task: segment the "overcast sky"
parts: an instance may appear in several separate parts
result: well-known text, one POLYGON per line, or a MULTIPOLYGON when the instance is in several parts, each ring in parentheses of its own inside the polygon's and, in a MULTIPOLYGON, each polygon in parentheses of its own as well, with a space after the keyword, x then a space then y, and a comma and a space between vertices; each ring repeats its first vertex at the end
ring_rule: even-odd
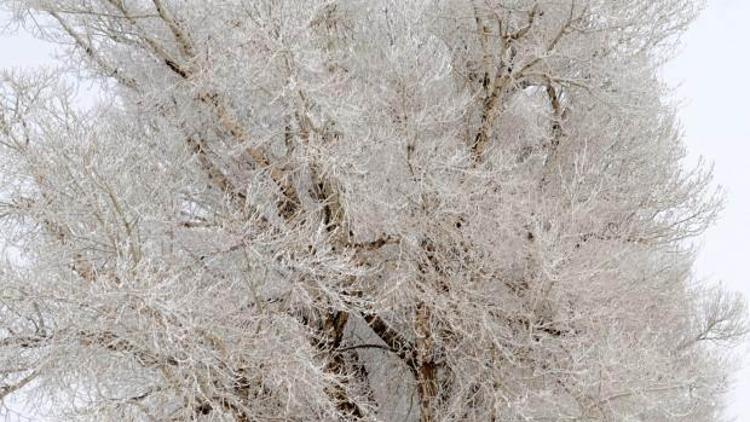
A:
MULTIPOLYGON (((715 164, 716 181, 726 189, 728 201, 721 219, 706 235, 695 271, 698 276, 723 281, 729 288, 743 292, 750 299, 750 283, 747 276, 748 270, 750 230, 750 108, 747 104, 750 100, 750 83, 747 79, 750 72, 750 0, 708 0, 709 4, 703 15, 693 26, 683 39, 683 45, 678 56, 665 70, 665 78, 677 87, 676 96, 685 102, 680 111, 688 145, 693 156, 703 156, 715 164)), ((51 63, 52 53, 50 47, 23 34, 0 36, 0 67, 32 67, 51 63)), ((737 375, 736 388, 728 399, 730 403, 729 416, 735 416, 738 422, 750 421, 750 364, 737 375)))
MULTIPOLYGON (((708 231, 703 242, 703 248, 695 269, 696 275, 724 282, 729 288, 743 292, 750 300, 750 281, 748 275, 750 228, 750 106, 750 83, 747 79, 750 71, 750 57, 748 47, 750 40, 750 0, 709 0, 709 6, 683 39, 683 45, 677 58, 666 68, 665 75, 670 82, 679 86, 675 94, 686 103, 680 108, 688 146, 693 156, 701 155, 715 164, 715 179, 727 191, 727 205, 718 224, 708 231)), ((750 368, 746 360, 745 369, 738 373, 734 392, 729 398, 731 416, 735 416, 738 422, 750 421, 750 368)))

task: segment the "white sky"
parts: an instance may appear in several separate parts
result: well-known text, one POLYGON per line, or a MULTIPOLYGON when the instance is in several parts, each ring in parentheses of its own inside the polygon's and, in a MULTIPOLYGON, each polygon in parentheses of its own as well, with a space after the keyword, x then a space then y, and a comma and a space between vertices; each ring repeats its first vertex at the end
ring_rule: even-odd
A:
MULTIPOLYGON (((665 78, 675 85, 680 84, 675 94, 686 102, 680 111, 689 149, 694 156, 701 155, 715 164, 715 179, 726 190, 728 199, 722 218, 706 235, 696 269, 697 275, 723 281, 727 287, 743 292, 750 300, 750 284, 746 277, 750 252, 750 177, 750 82, 748 78, 750 71, 750 0, 708 0, 708 8, 685 36, 680 54, 665 70, 665 78)), ((33 67, 50 63, 52 50, 49 46, 23 34, 0 36, 0 67, 33 67)), ((735 390, 728 399, 730 404, 729 415, 736 417, 738 422, 750 421, 750 364, 738 374, 735 390)), ((5 17, 0 15, 0 26, 5 17)))
MULTIPOLYGON (((750 257, 750 161, 750 84, 747 80, 750 69, 750 57, 748 47, 750 40, 750 0, 708 0, 709 6, 683 39, 683 46, 679 55, 665 70, 666 80, 679 85, 676 96, 686 102, 680 112, 690 153, 700 155, 715 164, 715 179, 727 192, 726 207, 719 222, 706 234, 695 270, 697 275, 723 281, 728 288, 740 291, 750 300, 750 283, 747 276, 750 257)), ((737 374, 735 390, 728 399, 730 405, 729 416, 735 416, 738 422, 750 421, 750 365, 737 374)))

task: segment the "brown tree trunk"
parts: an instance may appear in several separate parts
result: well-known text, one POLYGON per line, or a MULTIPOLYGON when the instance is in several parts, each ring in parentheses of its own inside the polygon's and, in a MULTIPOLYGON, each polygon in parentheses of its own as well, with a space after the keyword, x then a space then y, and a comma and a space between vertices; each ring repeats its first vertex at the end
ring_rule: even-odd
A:
POLYGON ((421 302, 417 305, 415 325, 417 337, 416 340, 417 362, 418 367, 416 372, 420 409, 420 422, 430 422, 434 420, 434 406, 438 391, 437 378, 437 367, 433 359, 433 339, 431 329, 431 313, 429 308, 425 303, 421 302))

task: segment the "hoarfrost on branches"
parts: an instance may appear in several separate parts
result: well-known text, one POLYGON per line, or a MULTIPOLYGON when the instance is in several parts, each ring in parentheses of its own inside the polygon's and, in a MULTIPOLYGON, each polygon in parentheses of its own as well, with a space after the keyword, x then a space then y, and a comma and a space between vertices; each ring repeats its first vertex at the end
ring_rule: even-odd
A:
POLYGON ((657 71, 700 6, 691 0, 409 0, 224 0, 2 0, 16 22, 68 51, 67 66, 36 74, 4 72, 0 84, 1 223, 8 257, 0 272, 0 400, 19 394, 57 417, 78 420, 234 420, 719 421, 732 358, 729 347, 746 333, 744 300, 691 277, 692 240, 713 221, 722 202, 705 167, 686 168, 679 128, 657 71), (74 107, 64 77, 72 72, 99 83, 107 99, 85 113, 74 107))

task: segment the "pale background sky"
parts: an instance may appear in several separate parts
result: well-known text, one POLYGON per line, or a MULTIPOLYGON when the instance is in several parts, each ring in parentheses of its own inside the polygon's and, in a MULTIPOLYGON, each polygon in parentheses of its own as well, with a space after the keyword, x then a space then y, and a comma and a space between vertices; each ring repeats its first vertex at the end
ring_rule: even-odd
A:
MULTIPOLYGON (((693 156, 703 156, 715 164, 715 180, 726 189, 728 201, 721 219, 706 235, 695 271, 698 276, 722 281, 731 289, 741 291, 750 299, 750 281, 747 276, 750 253, 750 172, 750 38, 750 0, 708 0, 709 4, 704 13, 685 36, 680 53, 666 69, 664 75, 671 84, 678 86, 675 96, 685 102, 680 112, 685 131, 687 144, 693 156)), ((23 33, 10 36, 0 34, 0 67, 33 67, 50 63, 53 49, 23 33)), ((730 404, 729 415, 737 418, 737 422, 750 422, 750 365, 746 364, 744 369, 736 375, 735 391, 727 398, 730 404)), ((0 14, 0 27, 6 18, 0 14)))
MULTIPOLYGON (((683 44, 678 56, 664 71, 668 82, 678 85, 676 97, 684 101, 680 115, 685 131, 687 146, 694 156, 701 155, 715 164, 715 181, 724 187, 727 195, 726 207, 719 222, 707 232, 695 270, 697 276, 723 281, 728 288, 741 291, 750 299, 750 206, 750 80, 750 0, 708 0, 708 7, 683 38, 683 44)), ((745 368, 736 375, 735 391, 727 398, 730 404, 729 415, 737 418, 737 422, 750 422, 750 359, 745 359, 745 368)))

